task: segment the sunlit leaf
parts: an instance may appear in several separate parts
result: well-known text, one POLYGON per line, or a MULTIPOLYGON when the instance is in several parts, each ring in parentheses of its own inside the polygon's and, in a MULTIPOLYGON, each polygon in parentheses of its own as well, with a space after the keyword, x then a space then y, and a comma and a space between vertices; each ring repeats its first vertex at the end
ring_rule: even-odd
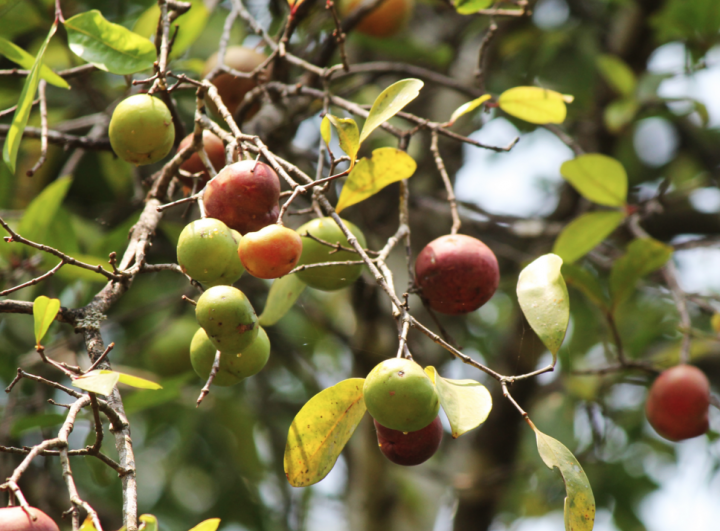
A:
POLYGON ((60 307, 60 303, 59 299, 51 299, 45 296, 40 296, 35 299, 33 306, 34 328, 36 344, 40 345, 42 340, 56 316, 60 307))
POLYGON ((98 531, 94 524, 90 515, 88 515, 81 526, 80 525, 79 531, 98 531))
POLYGON ((218 529, 221 519, 217 518, 213 518, 204 521, 188 531, 215 531, 218 529))
POLYGON ((322 118, 320 128, 321 136, 324 140, 325 144, 329 146, 331 139, 331 126, 330 121, 327 115, 322 118))
POLYGON ((106 396, 110 395, 113 389, 119 380, 120 374, 114 371, 106 370, 93 370, 82 376, 78 377, 73 380, 72 385, 81 389, 106 396))
MULTIPOLYGON (((0 37, 0 54, 27 70, 31 70, 35 62, 36 58, 10 41, 0 37)), ((70 85, 61 77, 44 64, 40 68, 40 78, 55 86, 62 88, 69 89, 70 85)))
POLYGON ((455 0, 453 3, 458 13, 464 15, 473 14, 482 9, 484 9, 492 5, 495 0, 455 0))
POLYGON ((470 379, 460 380, 445 379, 439 375, 434 367, 428 366, 425 371, 436 386, 442 408, 447 416, 451 426, 453 439, 477 427, 486 420, 492 408, 492 398, 487 388, 478 382, 470 379))
MULTIPOLYGON (((198 38, 206 26, 209 18, 209 11, 202 0, 189 0, 192 6, 189 10, 175 20, 170 27, 170 36, 174 35, 177 27, 179 28, 169 57, 174 58, 180 57, 198 38)), ((155 3, 139 16, 132 30, 139 35, 148 38, 154 35, 156 31, 161 11, 159 5, 155 3)))
POLYGON ((59 178, 46 187, 28 206, 24 213, 18 228, 18 233, 22 236, 30 240, 37 242, 43 242, 45 239, 51 224, 53 223, 60 206, 63 201, 72 182, 72 176, 65 176, 59 178))
POLYGON ((565 446, 555 439, 546 435, 538 430, 534 425, 530 423, 536 434, 538 450, 543 461, 549 469, 558 468, 564 480, 566 491, 566 496, 564 506, 565 531, 592 531, 595 517, 595 499, 589 481, 584 471, 575 457, 565 446))
POLYGON ((516 87, 503 92, 498 99, 498 104, 502 110, 513 116, 534 124, 562 123, 566 116, 566 96, 554 91, 537 87, 516 87))
POLYGON ((155 47, 152 42, 122 26, 107 21, 98 10, 91 10, 79 14, 65 21, 69 46, 74 53, 86 61, 93 64, 98 68, 116 74, 124 75, 131 74, 152 68, 153 64, 157 57, 155 47))
POLYGON ((564 263, 562 267, 562 273, 566 283, 582 292, 593 303, 603 310, 609 309, 609 302, 608 297, 596 276, 586 269, 580 266, 573 264, 564 263))
POLYGON ((17 102, 17 106, 9 129, 7 133, 3 147, 3 160, 13 174, 15 173, 17 157, 21 141, 30 113, 40 79, 40 74, 43 57, 49 43, 57 28, 57 21, 55 21, 52 26, 36 57, 32 67, 24 82, 23 87, 17 102))
POLYGON ((352 377, 322 391, 309 400, 298 413, 290 427, 284 457, 284 468, 289 484, 297 487, 313 485, 323 479, 333 467, 339 455, 362 418, 366 410, 363 398, 363 389, 364 379, 352 377))
POLYGON ((628 178, 625 170, 621 163, 612 157, 600 154, 583 154, 574 159, 566 161, 561 165, 560 173, 582 196, 589 200, 602 205, 619 207, 625 205, 627 194, 628 178))
POLYGON ((673 252, 672 247, 651 238, 641 238, 633 241, 628 245, 626 254, 614 262, 610 277, 610 284, 613 306, 616 306, 628 298, 632 293, 638 280, 644 276, 661 267, 669 260, 673 252))
POLYGON ((490 99, 491 99, 491 95, 487 94, 476 99, 462 105, 457 109, 453 113, 450 118, 449 123, 452 124, 460 117, 467 113, 471 112, 490 99))
POLYGON ((410 102, 416 98, 424 84, 423 82, 417 79, 410 78, 398 81, 387 88, 377 97, 363 126, 359 141, 361 143, 378 127, 396 114, 410 102))
POLYGON ((271 326, 275 324, 289 311, 305 288, 306 284, 299 279, 296 274, 284 276, 274 281, 270 289, 265 307, 259 318, 259 324, 262 326, 271 326))
POLYGON ((517 295, 520 306, 529 324, 552 354, 554 363, 566 332, 569 321, 569 297, 566 284, 561 273, 562 259, 554 254, 547 254, 538 258, 522 270, 519 276, 517 287, 517 295))
POLYGON ((138 377, 122 373, 118 373, 119 377, 119 382, 136 388, 141 389, 155 390, 162 389, 162 386, 152 381, 138 377))
POLYGON ((395 148, 386 147, 374 150, 371 158, 363 158, 359 160, 351 172, 342 189, 336 208, 338 213, 347 207, 360 202, 370 197, 391 183, 409 178, 414 174, 417 165, 413 158, 403 151, 395 148))
POLYGON ((558 255, 567 263, 572 263, 585 255, 600 243, 616 229, 624 221, 625 215, 622 211, 601 211, 587 213, 580 216, 566 226, 555 241, 553 252, 558 255))
POLYGON ((335 127, 337 132, 340 146, 343 151, 350 157, 350 169, 354 166, 356 157, 359 147, 359 134, 356 122, 351 118, 339 118, 329 114, 324 117, 335 127))
POLYGON ((138 520, 141 525, 138 531, 158 531, 159 526, 157 518, 153 515, 147 514, 139 516, 138 520))

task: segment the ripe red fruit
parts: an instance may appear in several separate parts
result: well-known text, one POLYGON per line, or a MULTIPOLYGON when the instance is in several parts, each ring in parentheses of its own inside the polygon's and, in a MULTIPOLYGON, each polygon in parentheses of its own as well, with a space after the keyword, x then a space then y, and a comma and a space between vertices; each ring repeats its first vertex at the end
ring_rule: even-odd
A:
MULTIPOLYGON (((383 38, 392 36, 398 33, 406 24, 411 17, 414 6, 414 0, 385 0, 376 8, 365 16, 356 27, 355 29, 360 32, 374 37, 383 38)), ((339 12, 342 17, 345 17, 358 8, 363 3, 358 0, 341 0, 339 3, 339 12)))
POLYGON ((14 507, 6 507, 0 508, 0 531, 60 531, 55 522, 46 514, 37 508, 30 507, 29 510, 38 519, 34 520, 20 507, 16 506, 14 507))
POLYGON ((208 183, 204 196, 204 202, 207 215, 222 221, 229 227, 244 235, 249 232, 255 232, 271 224, 276 223, 279 211, 280 182, 274 170, 265 163, 246 160, 227 166, 213 179, 208 183))
POLYGON ((404 432, 384 427, 374 419, 374 423, 381 452, 391 461, 402 466, 412 466, 420 464, 429 459, 438 449, 442 440, 443 430, 440 418, 436 417, 430 424, 420 430, 409 432, 404 432))
POLYGON ((266 279, 274 279, 287 274, 295 267, 302 253, 302 239, 295 231, 279 225, 274 224, 263 228, 259 231, 247 233, 241 240, 238 250, 239 257, 248 272, 255 277, 266 279))
MULTIPOLYGON (((210 131, 204 130, 202 135, 204 148, 212 165, 216 171, 220 171, 225 165, 226 158, 224 145, 221 139, 216 135, 210 131)), ((201 172, 203 173, 196 189, 200 191, 211 178, 200 158, 196 151, 179 168, 193 174, 201 172)), ((178 151, 181 151, 192 144, 193 140, 193 134, 191 133, 182 140, 178 147, 178 151)), ((179 179, 184 185, 192 189, 193 185, 193 179, 180 176, 179 179)))
POLYGON ((430 242, 418 255, 415 266, 416 283, 422 290, 421 296, 426 299, 432 309, 442 313, 454 315, 471 312, 486 303, 496 291, 499 283, 499 269, 497 260, 493 252, 481 240, 465 235, 446 235, 430 242))
POLYGON ((646 403, 646 413, 648 420, 658 434, 672 441, 678 441, 698 436, 706 433, 709 428, 708 414, 710 395, 710 388, 708 379, 700 369, 690 365, 678 365, 662 372, 652 385, 649 392, 646 403))

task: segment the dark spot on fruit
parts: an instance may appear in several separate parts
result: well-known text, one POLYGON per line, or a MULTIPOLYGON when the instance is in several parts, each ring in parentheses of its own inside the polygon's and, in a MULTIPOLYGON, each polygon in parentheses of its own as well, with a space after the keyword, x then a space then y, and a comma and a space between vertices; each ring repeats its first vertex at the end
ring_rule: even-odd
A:
POLYGON ((403 377, 405 373, 403 372, 405 371, 399 371, 398 374, 398 376, 403 377))
POLYGON ((389 392, 390 396, 394 396, 395 394, 395 392, 393 391, 391 391, 389 392))

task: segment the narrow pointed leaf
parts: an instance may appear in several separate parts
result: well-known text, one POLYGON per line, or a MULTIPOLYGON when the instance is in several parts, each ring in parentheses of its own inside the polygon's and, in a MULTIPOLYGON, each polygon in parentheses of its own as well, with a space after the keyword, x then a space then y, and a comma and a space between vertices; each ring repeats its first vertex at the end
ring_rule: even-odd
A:
POLYGON ((538 258, 522 270, 519 276, 517 291, 518 300, 522 310, 531 327, 553 355, 554 364, 566 332, 569 321, 569 297, 566 284, 561 273, 562 260, 559 256, 552 254, 547 254, 538 258))
POLYGON ((15 173, 17 158, 21 140, 28 120, 39 82, 43 57, 49 42, 57 28, 57 21, 55 21, 52 26, 36 57, 33 65, 25 80, 10 127, 7 133, 3 147, 3 160, 13 174, 15 173))
POLYGON ((265 307, 259 318, 259 322, 261 326, 271 326, 275 324, 289 311, 305 288, 306 284, 299 279, 296 274, 292 274, 276 279, 273 283, 270 289, 265 307))
POLYGON ((321 122, 320 129, 321 136, 325 144, 329 146, 331 139, 331 126, 330 121, 327 115, 323 117, 321 122))
POLYGON ((359 141, 361 143, 378 127, 396 114, 410 102, 416 98, 424 84, 423 82, 417 79, 410 78, 398 81, 384 90, 376 99, 363 126, 359 141))
POLYGON ((107 21, 98 10, 90 10, 66 20, 65 25, 68 35, 69 48, 78 56, 102 70, 121 75, 131 74, 152 68, 153 64, 157 57, 155 47, 152 42, 122 26, 107 21))
POLYGON ((612 268, 610 278, 610 287, 613 306, 615 307, 631 295, 639 279, 661 267, 669 260, 673 252, 672 247, 651 238, 643 238, 635 240, 628 245, 627 252, 624 256, 615 261, 612 268))
POLYGON ((478 98, 462 105, 457 109, 453 113, 450 118, 449 123, 452 124, 460 117, 474 110, 492 97, 490 94, 486 94, 478 98))
POLYGON ((73 380, 72 385, 81 389, 106 396, 110 394, 117 383, 120 375, 117 372, 108 370, 94 370, 73 380))
POLYGON ((585 198, 596 203, 608 206, 620 207, 626 204, 628 180, 626 172, 621 163, 614 158, 599 154, 586 154, 562 163, 560 170, 561 175, 585 198))
MULTIPOLYGON (((198 38, 206 26, 209 18, 209 11, 202 0, 190 0, 191 8, 186 12, 178 17, 170 26, 170 35, 176 35, 170 54, 170 58, 174 59, 180 57, 198 38), (176 28, 180 28, 176 34, 176 28)), ((140 15, 132 29, 135 33, 143 37, 151 38, 156 32, 161 11, 157 2, 140 15)))
POLYGON ((453 439, 477 427, 486 420, 492 408, 492 398, 487 388, 478 382, 470 379, 460 380, 445 379, 439 375, 434 367, 428 366, 425 371, 436 386, 442 408, 447 416, 451 426, 453 439))
POLYGON ((350 157, 350 169, 354 166, 359 146, 359 132, 356 122, 351 118, 339 118, 329 114, 325 117, 334 126, 337 132, 340 146, 343 151, 350 157))
POLYGON ((290 427, 284 457, 284 469, 289 483, 296 487, 309 486, 322 480, 332 469, 339 455, 362 418, 366 410, 363 395, 364 378, 351 378, 343 381, 320 392, 307 402, 296 416, 290 427))
POLYGON ((141 524, 143 524, 143 527, 141 527, 140 531, 158 531, 158 522, 157 518, 153 515, 147 514, 143 514, 138 519, 141 524))
POLYGON ((138 377, 122 373, 118 373, 119 376, 118 381, 121 383, 140 389, 144 389, 155 390, 162 389, 162 386, 152 381, 138 377))
POLYGON ((33 306, 34 328, 36 344, 40 345, 42 340, 58 313, 60 307, 60 303, 59 299, 51 299, 45 296, 40 296, 34 300, 33 306))
POLYGON ((577 265, 564 263, 562 266, 562 273, 566 283, 580 291, 594 304, 604 311, 608 310, 610 305, 608 297, 600 282, 596 276, 586 269, 577 265))
POLYGON ((191 529, 190 531, 216 531, 218 528, 221 521, 219 518, 214 518, 203 521, 199 524, 191 529))
POLYGON ((465 15, 473 14, 480 10, 488 7, 493 4, 494 0, 455 0, 453 3, 457 12, 460 14, 465 15))
POLYGON ((351 172, 342 189, 336 208, 338 213, 347 207, 367 199, 391 183, 411 177, 415 172, 417 165, 413 158, 403 151, 387 147, 374 150, 371 158, 363 158, 359 160, 351 172))
MULTIPOLYGON (((36 58, 10 41, 0 37, 0 54, 27 70, 31 70, 35 62, 36 58)), ((40 78, 57 87, 68 89, 70 88, 69 84, 61 77, 50 69, 47 65, 42 64, 40 68, 40 78)))
POLYGON ((560 123, 564 121, 567 112, 566 105, 567 96, 554 91, 537 87, 515 87, 502 93, 498 100, 498 104, 502 110, 513 116, 534 124, 560 123))
POLYGON ((622 211, 602 211, 586 213, 578 217, 565 227, 556 240, 552 252, 558 255, 567 263, 573 263, 593 249, 615 230, 624 221, 625 215, 622 211))
POLYGON ((548 468, 558 468, 564 480, 566 491, 566 496, 564 506, 565 531, 592 531, 595 517, 595 499, 589 481, 584 471, 575 457, 565 446, 555 439, 546 435, 538 430, 534 425, 530 423, 535 432, 539 454, 548 468))
POLYGON ((66 195, 72 182, 71 176, 64 176, 59 178, 46 187, 36 198, 31 201, 24 213, 18 228, 18 233, 22 236, 30 240, 37 242, 44 242, 51 225, 55 222, 58 210, 66 195))

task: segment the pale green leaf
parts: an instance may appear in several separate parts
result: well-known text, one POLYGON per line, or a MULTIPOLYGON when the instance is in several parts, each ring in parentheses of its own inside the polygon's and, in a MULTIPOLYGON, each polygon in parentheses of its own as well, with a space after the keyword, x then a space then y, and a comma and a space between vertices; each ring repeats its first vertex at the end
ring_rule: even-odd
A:
MULTIPOLYGON (((36 58, 10 41, 0 37, 0 54, 27 70, 31 70, 35 62, 36 58)), ((52 85, 62 88, 69 89, 70 85, 61 77, 44 64, 40 68, 40 78, 45 80, 52 85)))
POLYGON ((305 288, 306 284, 299 279, 296 274, 284 276, 275 280, 270 289, 265 307, 262 313, 259 317, 259 324, 262 326, 271 326, 275 324, 289 311, 305 288))
POLYGON ((284 468, 289 484, 297 487, 313 485, 323 479, 333 467, 340 453, 355 430, 366 410, 363 395, 364 378, 351 378, 343 381, 322 391, 309 400, 298 413, 290 426, 284 456, 284 468))
POLYGON ((459 14, 465 15, 477 13, 479 10, 487 8, 492 5, 495 0, 455 0, 453 4, 459 14))
POLYGON ((384 90, 376 99, 363 126, 359 141, 361 143, 378 127, 395 115, 411 101, 415 99, 418 95, 420 90, 423 86, 423 82, 417 79, 410 78, 398 81, 384 90))
POLYGON ((343 151, 350 157, 350 169, 354 166, 357 153, 359 149, 359 134, 356 122, 351 118, 339 118, 329 114, 324 117, 335 127, 337 132, 340 146, 343 151))
POLYGON ((147 514, 143 514, 138 519, 141 525, 138 531, 158 531, 159 526, 157 519, 154 515, 147 514))
POLYGON ((106 396, 110 395, 112 391, 119 379, 119 373, 108 370, 93 370, 82 376, 78 377, 73 380, 72 385, 81 389, 106 396))
POLYGON ((91 10, 79 14, 65 21, 69 46, 74 53, 86 61, 93 64, 98 68, 115 74, 126 75, 150 69, 157 58, 155 47, 152 42, 122 26, 107 21, 98 10, 91 10))
POLYGON ((329 146, 331 139, 331 125, 327 115, 322 118, 320 128, 321 136, 325 143, 325 144, 329 146))
POLYGON ((531 123, 538 124, 554 123, 558 124, 563 122, 567 114, 566 102, 569 97, 558 92, 538 87, 513 87, 501 94, 498 100, 498 104, 501 109, 511 115, 531 123))
MULTIPOLYGON (((190 0, 191 8, 175 20, 170 27, 170 36, 174 35, 177 27, 179 28, 170 53, 170 59, 180 57, 198 38, 206 26, 209 18, 209 11, 202 0, 190 0)), ((143 37, 149 38, 155 34, 160 16, 160 8, 156 2, 140 15, 133 27, 133 31, 143 37)))
POLYGON ((627 194, 628 180, 626 172, 621 163, 612 157, 600 154, 584 154, 563 163, 560 169, 561 175, 585 198, 596 203, 608 206, 620 207, 625 205, 627 194))
POLYGON ((428 366, 425 371, 436 386, 441 405, 450 423, 453 438, 456 438, 477 427, 486 420, 492 408, 492 398, 487 388, 478 382, 470 379, 460 380, 445 379, 439 375, 434 367, 428 366))
POLYGON ((55 426, 63 423, 67 415, 57 414, 46 414, 27 414, 20 416, 16 416, 10 429, 10 435, 15 439, 25 432, 32 429, 47 428, 55 426))
POLYGON ((451 125, 460 117, 467 113, 471 112, 490 99, 492 95, 486 94, 478 98, 462 105, 452 113, 449 122, 451 125))
POLYGON ((529 324, 553 355, 553 365, 565 335, 569 321, 569 297, 566 284, 561 273, 563 262, 561 258, 554 254, 547 254, 538 258, 522 270, 519 276, 517 287, 517 295, 520 306, 529 324))
POLYGON ((552 252, 558 255, 567 263, 573 263, 593 249, 615 230, 624 221, 625 215, 622 211, 599 211, 584 214, 575 219, 564 228, 556 240, 552 252))
POLYGON ((567 284, 582 292, 593 303, 601 309, 605 311, 609 308, 609 302, 608 297, 600 282, 596 276, 586 269, 580 266, 573 264, 564 263, 562 267, 562 273, 567 284))
POLYGON ((635 75, 632 70, 622 59, 617 56, 608 54, 602 54, 597 57, 596 62, 597 67, 607 84, 621 95, 627 97, 633 94, 637 85, 637 81, 635 75))
POLYGON ((359 160, 351 172, 342 189, 336 208, 338 213, 347 207, 367 199, 391 183, 409 178, 414 174, 417 165, 413 158, 403 151, 395 148, 386 147, 374 150, 371 158, 363 158, 359 160))
POLYGON ((199 524, 191 529, 190 531, 215 531, 218 529, 221 519, 217 518, 213 518, 204 521, 199 524))
POLYGON ((121 383, 140 389, 144 389, 155 390, 162 389, 162 386, 152 381, 138 377, 122 373, 118 373, 119 376, 118 381, 121 383))
MULTIPOLYGON (((81 280, 92 282, 107 282, 107 277, 99 273, 83 268, 78 267, 71 265, 66 265, 56 274, 61 278, 68 281, 81 280)), ((99 265, 106 271, 113 272, 107 258, 100 258, 95 256, 85 255, 80 253, 76 253, 72 255, 75 259, 94 266, 99 265)))
POLYGON ((638 280, 643 277, 661 267, 669 260, 673 252, 672 247, 651 238, 643 238, 632 241, 627 248, 627 253, 613 264, 610 277, 610 288, 614 307, 628 298, 632 293, 638 280))
POLYGON ((640 108, 639 102, 634 98, 630 97, 613 101, 606 106, 604 112, 603 117, 606 128, 612 133, 616 134, 622 131, 626 126, 632 122, 640 108))
POLYGON ((530 423, 535 432, 539 454, 548 468, 558 468, 564 480, 566 491, 566 496, 564 506, 565 531, 592 531, 595 517, 595 499, 589 481, 584 471, 575 457, 565 446, 555 439, 546 435, 538 430, 534 425, 530 423))
POLYGON ((63 201, 72 182, 72 176, 65 176, 59 178, 46 187, 36 198, 31 201, 24 213, 18 228, 18 233, 22 236, 32 241, 39 242, 44 242, 49 229, 54 222, 57 213, 60 206, 63 201))
POLYGON ((60 307, 60 303, 59 299, 51 299, 45 296, 40 296, 35 299, 33 306, 34 328, 36 344, 40 345, 43 338, 57 315, 60 307))

